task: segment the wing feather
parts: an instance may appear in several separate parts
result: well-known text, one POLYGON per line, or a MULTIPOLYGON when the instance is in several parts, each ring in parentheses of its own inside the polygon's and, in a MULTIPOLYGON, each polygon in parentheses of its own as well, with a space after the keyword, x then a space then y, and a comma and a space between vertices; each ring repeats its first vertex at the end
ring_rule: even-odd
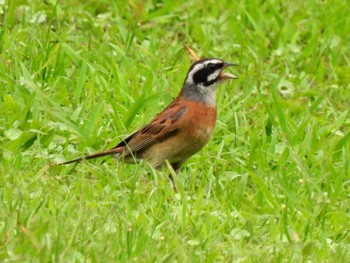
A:
POLYGON ((177 100, 175 100, 164 110, 159 114, 147 125, 138 130, 130 135, 113 148, 125 147, 123 154, 124 157, 131 154, 137 154, 137 152, 143 151, 148 147, 157 142, 159 142, 173 136, 178 132, 179 128, 179 123, 181 123, 181 117, 186 113, 187 109, 186 105, 177 100))

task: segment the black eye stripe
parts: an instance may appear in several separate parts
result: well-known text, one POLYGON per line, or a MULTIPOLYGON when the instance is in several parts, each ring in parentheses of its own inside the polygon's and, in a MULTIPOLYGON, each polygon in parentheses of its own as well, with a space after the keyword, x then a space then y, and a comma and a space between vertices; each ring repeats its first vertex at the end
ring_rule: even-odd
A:
POLYGON ((224 67, 224 62, 218 59, 202 59, 192 64, 188 73, 188 76, 192 75, 192 80, 194 84, 200 84, 205 86, 209 86, 218 81, 218 77, 213 79, 212 79, 214 75, 212 74, 224 67))
POLYGON ((210 72, 206 69, 208 68, 203 68, 194 73, 193 78, 194 83, 203 83, 207 81, 207 77, 210 72))
POLYGON ((216 82, 216 79, 208 80, 208 77, 220 67, 215 67, 215 69, 211 69, 207 67, 206 67, 199 70, 195 73, 194 72, 193 78, 193 82, 196 83, 201 83, 205 85, 206 86, 208 86, 216 82))
POLYGON ((222 65, 218 64, 210 63, 206 65, 206 66, 194 73, 193 78, 194 82, 197 83, 202 83, 206 82, 209 75, 218 69, 221 68, 222 65))

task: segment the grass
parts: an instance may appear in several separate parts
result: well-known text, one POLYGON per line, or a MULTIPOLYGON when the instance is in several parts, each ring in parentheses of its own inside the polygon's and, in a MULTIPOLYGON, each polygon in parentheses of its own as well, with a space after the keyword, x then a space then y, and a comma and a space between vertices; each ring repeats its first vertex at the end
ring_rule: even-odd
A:
POLYGON ((347 262, 350 256, 350 176, 350 85, 349 6, 347 1, 233 1, 140 1, 25 1, 0 1, 0 143, 0 261, 5 262, 169 262, 347 262), (49 168, 49 163, 58 162, 112 147, 126 135, 144 124, 168 104, 179 91, 191 60, 182 45, 189 44, 200 56, 221 58, 241 64, 234 71, 241 79, 221 86, 218 92, 218 122, 211 141, 203 150, 188 161, 177 179, 180 192, 175 195, 167 178, 168 172, 155 172, 146 165, 125 165, 106 158, 63 167, 49 168))

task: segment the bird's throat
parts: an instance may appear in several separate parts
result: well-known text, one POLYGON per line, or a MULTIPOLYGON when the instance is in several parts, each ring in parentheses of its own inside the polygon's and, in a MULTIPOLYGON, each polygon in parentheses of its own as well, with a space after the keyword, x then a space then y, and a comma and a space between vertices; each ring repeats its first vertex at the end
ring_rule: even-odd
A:
POLYGON ((202 85, 198 84, 200 85, 185 85, 182 90, 180 94, 180 96, 182 96, 186 99, 193 101, 201 102, 209 106, 215 107, 216 105, 216 93, 217 85, 206 86, 202 85))

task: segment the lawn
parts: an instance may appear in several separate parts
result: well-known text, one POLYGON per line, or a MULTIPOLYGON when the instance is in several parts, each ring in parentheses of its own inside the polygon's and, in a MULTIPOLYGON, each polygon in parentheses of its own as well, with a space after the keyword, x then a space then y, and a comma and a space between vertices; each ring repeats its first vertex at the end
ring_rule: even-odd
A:
POLYGON ((0 8, 0 262, 329 262, 348 262, 350 257, 350 8, 348 1, 256 1, 109 1, 105 0, 71 1, 13 1, 1 0, 0 8), (177 96, 192 60, 183 45, 189 45, 202 57, 217 57, 240 65, 227 70, 239 76, 239 80, 227 82, 219 87, 217 97, 218 121, 210 143, 186 163, 176 180, 180 192, 174 192, 168 179, 169 170, 155 171, 145 163, 138 165, 127 165, 107 157, 66 166, 54 167, 49 165, 113 147, 128 134, 145 124, 177 96))

